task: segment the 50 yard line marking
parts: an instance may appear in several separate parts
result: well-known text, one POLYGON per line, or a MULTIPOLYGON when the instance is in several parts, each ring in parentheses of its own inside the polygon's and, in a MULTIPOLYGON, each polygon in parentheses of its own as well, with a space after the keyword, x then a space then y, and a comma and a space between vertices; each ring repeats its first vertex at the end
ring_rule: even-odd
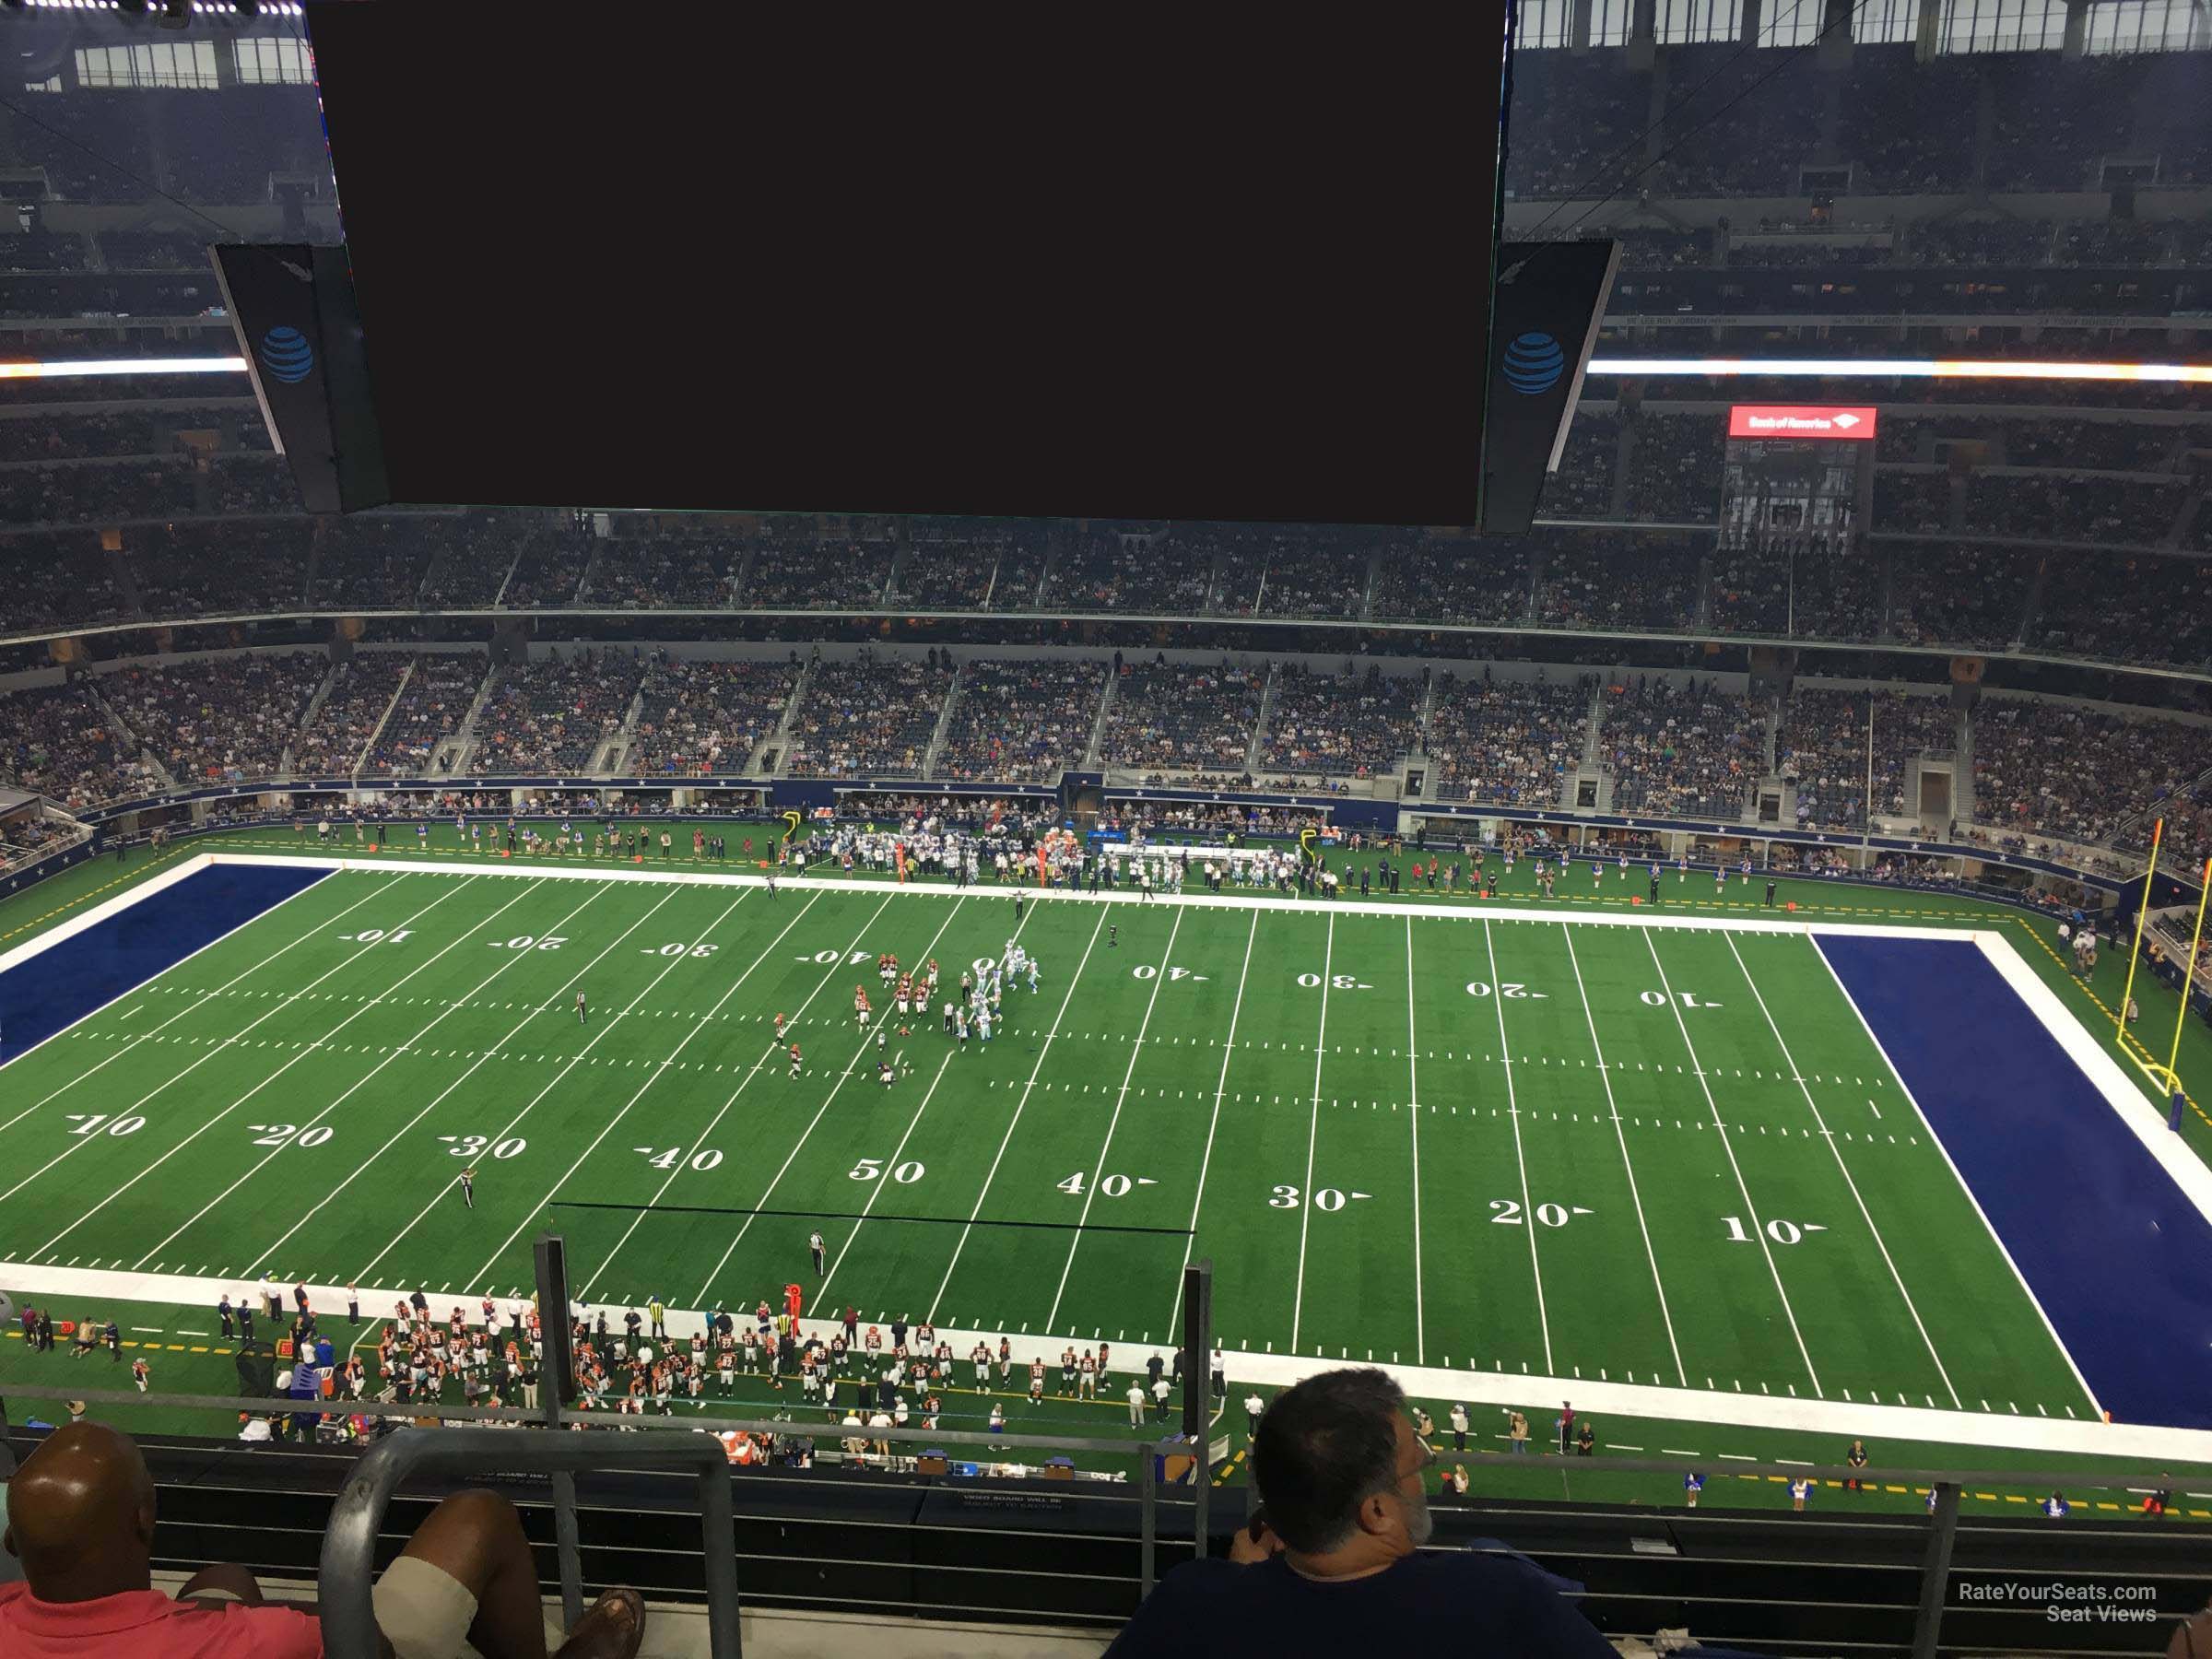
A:
POLYGON ((1326 1019, 1333 960, 1334 915, 1330 916, 1324 945, 1324 966, 1320 983, 1321 1000, 1308 1155, 1303 1186, 1300 1190, 1300 1233, 1296 1281, 1291 1352, 1297 1351, 1302 1323, 1302 1293, 1312 1207, 1312 1175, 1317 1142, 1321 1077, 1325 1048, 1326 1019))
POLYGON ((934 1324, 944 1295, 950 1283, 967 1241, 979 1215, 1053 1043, 1072 1003, 1073 993, 1095 947, 1096 940, 1115 907, 1100 903, 1093 930, 1075 973, 1070 978, 1061 1008, 1056 1012, 1053 1026, 1032 1068, 970 1216, 962 1230, 935 1297, 932 1300, 927 1322, 934 1324))
POLYGON ((1535 1238, 1535 1214, 1530 1193, 1510 1048, 1503 1015, 1503 995, 1495 989, 1500 979, 1495 954, 1494 938, 1489 920, 1484 919, 1484 935, 1488 958, 1500 1052, 1509 1100, 1509 1117, 1512 1124, 1523 1196, 1523 1216, 1528 1218, 1527 1232, 1547 1374, 1556 1372, 1548 1327, 1547 1311, 1535 1238))
POLYGON ((1890 1275, 1956 1407, 1963 1406, 1926 1328, 1845 1161, 1761 994, 1729 934, 1722 934, 1759 1006, 1822 1135, 1828 1145, 1890 1275))
MULTIPOLYGON (((1208 1132, 1195 1190, 1182 1266, 1187 1270, 1193 1253, 1195 1237, 1228 1072, 1234 1048, 1241 999, 1247 981, 1260 911, 1253 909, 1244 957, 1213 1102, 1208 1132)), ((1179 1272, 1168 1327, 1171 1338, 1179 1324, 1182 1296, 1182 1275, 1179 1272)))
POLYGON ((1599 1073, 1626 1169, 1632 1199, 1679 1381, 1686 1387, 1687 1378, 1640 1195, 1635 1172, 1610 1082, 1610 1075, 1581 972, 1571 924, 1560 924, 1583 1004, 1599 1073))
POLYGON ((1425 1365, 1425 1320, 1423 1309, 1418 1130, 1419 1097, 1415 1016, 1415 978, 1413 937, 1408 915, 1405 926, 1408 982, 1407 1012, 1409 1077, 1409 1119, 1411 1125, 1414 1273, 1417 1329, 1417 1363, 1425 1365))
POLYGON ((1700 1088, 1712 1113, 1712 1121, 1734 1173, 1751 1224, 1750 1230, 1759 1242, 1817 1397, 1825 1397, 1767 1240, 1764 1224, 1750 1195, 1726 1129, 1682 1015, 1681 1006, 1659 959, 1649 929, 1639 929, 1661 981, 1667 1006, 1673 1013, 1700 1088))
POLYGON ((1184 908, 1178 906, 1159 963, 1155 971, 1152 987, 1108 1125, 1099 1158, 1090 1171, 1091 1176, 1077 1227, 1046 1324, 1047 1332, 1053 1330, 1101 1176, 1134 1072, 1141 1055, 1144 1040, 1161 986, 1168 980, 1168 971, 1184 908))

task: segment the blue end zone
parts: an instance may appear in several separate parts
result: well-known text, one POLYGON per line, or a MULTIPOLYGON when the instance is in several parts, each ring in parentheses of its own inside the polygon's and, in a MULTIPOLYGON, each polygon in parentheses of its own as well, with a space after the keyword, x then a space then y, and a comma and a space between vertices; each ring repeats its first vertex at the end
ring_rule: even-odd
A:
POLYGON ((2100 1403, 2118 1421, 2212 1429, 2212 1224, 2192 1205, 2062 1047, 1974 945, 1961 942, 1820 935, 1815 936, 1941 1140, 2100 1403))
POLYGON ((202 870, 0 973, 0 1065, 219 937, 324 878, 330 871, 311 867, 218 864, 202 870))

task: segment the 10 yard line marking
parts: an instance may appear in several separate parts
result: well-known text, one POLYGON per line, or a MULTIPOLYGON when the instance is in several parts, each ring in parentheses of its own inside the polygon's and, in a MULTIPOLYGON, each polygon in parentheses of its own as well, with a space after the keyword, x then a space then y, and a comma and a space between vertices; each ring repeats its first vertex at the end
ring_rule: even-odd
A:
POLYGON ((1752 1234, 1759 1241, 1816 1394, 1826 1398, 1781 1278, 1759 1217, 1753 1203, 1724 1122, 1682 1016, 1681 1007, 1658 956, 1649 930, 1640 930, 1659 976, 1667 1005, 1673 1012, 1700 1087, 1713 1114, 1713 1123, 1734 1173, 1750 1221, 1752 1234))
MULTIPOLYGON (((378 1004, 371 1000, 305 1047, 258 1083, 176 1146, 164 1152, 31 1253, 32 1258, 48 1251, 63 1238, 112 1202, 171 1156, 217 1123, 298 1062, 317 1050, 348 1024, 378 1004)), ((280 1001, 267 1012, 233 1035, 213 1044, 197 1059, 140 1097, 126 1112, 134 1111, 237 1042, 261 1024, 288 1008, 315 986, 359 959, 372 946, 362 946, 348 957, 280 1001)), ((6 1193, 0 1194, 1 1201, 46 1172, 82 1146, 91 1144, 88 1138, 68 1148, 6 1193)), ((429 904, 404 919, 400 925, 404 927, 409 925, 473 882, 477 877, 471 877, 441 894, 429 904)), ((427 961, 409 972, 419 971, 419 967, 429 965, 427 961)), ((433 956, 429 961, 435 961, 438 956, 433 956)))
POLYGON ((1048 1333, 1054 1327, 1065 1291, 1098 1188, 1119 1119, 1161 985, 1167 981, 1169 966, 1184 908, 1177 907, 1169 936, 1154 975, 1152 988, 1138 1032, 1131 1047, 1131 1053, 1096 1164, 1091 1168, 1091 1178, 1052 1307, 1045 1323, 1048 1333))
MULTIPOLYGON (((515 1039, 537 1015, 556 1008, 566 993, 612 950, 667 902, 673 891, 646 911, 598 951, 547 997, 536 1004, 516 1024, 478 1055, 472 1065, 441 1089, 355 1169, 339 1182, 255 1259, 265 1265, 294 1233, 464 1084, 480 1068, 515 1039)), ((593 895, 554 924, 556 929, 565 926, 599 895, 593 895)), ((459 1178, 457 1173, 435 1189, 441 1198, 459 1178)))
MULTIPOLYGON (((1236 1030, 1250 965, 1260 912, 1253 910, 1245 953, 1217 1085, 1186 1241, 1183 1269, 1189 1268, 1206 1180, 1230 1058, 1234 1052, 1236 1030)), ((1179 1324, 1183 1290, 1183 1275, 1179 1272, 1168 1330, 1171 1335, 1179 1324)))
POLYGON ((1775 1021, 1730 935, 1723 935, 1762 1012, 1791 1074, 1798 1079, 1798 1087, 1838 1165, 1900 1293, 1957 1408, 1963 1406, 1927 1330, 1838 1147, 1775 1021))
POLYGON ((1626 1169, 1634 1206, 1673 1355, 1677 1363, 1678 1382, 1687 1387, 1687 1379, 1641 1200, 1633 1165, 1610 1083, 1610 1077, 1580 969, 1570 924, 1560 924, 1584 1010, 1594 1051, 1626 1169))
MULTIPOLYGON (((826 1114, 836 1095, 865 1057, 869 1044, 865 1030, 861 1043, 841 1071, 837 1076, 812 1119, 762 1193, 752 1212, 748 1214, 698 1293, 697 1300, 703 1308, 714 1277, 721 1273, 749 1229, 826 1114)), ((969 899, 964 893, 957 899, 938 928, 914 959, 927 963, 938 943, 969 899)), ((888 894, 885 901, 855 935, 845 954, 859 949, 859 941, 890 901, 888 894)), ((1030 914, 1034 913, 1034 907, 1026 907, 1022 924, 1018 924, 1017 939, 1030 914)), ((895 1170, 894 1166, 878 1179, 889 1179, 895 1170)))
POLYGON ((1113 907, 1100 903, 1095 926, 1074 975, 1070 977, 1067 990, 1018 1103, 971 1214, 963 1229, 938 1290, 931 1304, 928 1321, 934 1324, 943 1299, 971 1232, 985 1201, 1005 1152, 1011 1140, 1061 1023, 1065 1020, 1077 983, 1095 947, 1096 940, 1113 907))
POLYGON ((1324 945, 1324 965, 1320 986, 1322 994, 1308 1152, 1304 1186, 1300 1190, 1300 1236, 1297 1272, 1291 1352, 1297 1352, 1301 1327, 1303 1283, 1312 1211, 1312 1183, 1317 1141, 1320 1087, 1325 1046, 1326 1018, 1333 960, 1334 915, 1330 916, 1324 945))
POLYGON ((1418 1134, 1419 1095, 1418 1077, 1418 1045, 1415 1030, 1415 978, 1413 939, 1409 915, 1405 925, 1408 982, 1407 1012, 1408 1016, 1409 1117, 1411 1127, 1414 1271, 1417 1330, 1417 1363, 1425 1365, 1425 1320, 1423 1307, 1418 1134))
MULTIPOLYGON (((24 1118, 151 1039, 178 1020, 184 1018, 233 985, 266 966, 287 952, 318 935, 323 927, 334 924, 354 910, 390 890, 390 882, 374 887, 359 900, 331 916, 318 921, 305 932, 213 990, 189 1003, 168 1019, 133 1037, 131 1041, 76 1077, 63 1084, 0 1125, 1 1134, 24 1118)), ((244 928, 267 918, 291 900, 288 899, 278 905, 261 912, 202 949, 211 948, 213 945, 221 943, 244 928)), ((200 953, 195 951, 165 968, 124 994, 135 994, 171 973, 200 953)), ((53 1035, 58 1036, 83 1024, 100 1010, 97 1009, 53 1035)), ((29 1056, 41 1043, 15 1057, 18 1061, 29 1056)), ((316 889, 312 887, 301 889, 294 898, 301 897, 316 889)))
MULTIPOLYGON (((1526 1230, 1531 1252, 1532 1268, 1545 1351, 1547 1372, 1557 1374, 1548 1331, 1547 1312, 1536 1243, 1534 1208, 1531 1202, 1512 1069, 1512 1063, 1503 1016, 1503 996, 1494 989, 1492 998, 1498 1021, 1500 1046, 1509 1100, 1509 1115, 1512 1124, 1523 1195, 1523 1216, 1528 1219, 1526 1230)), ((1500 982, 1490 922, 1486 917, 1484 926, 1493 987, 1500 982)))

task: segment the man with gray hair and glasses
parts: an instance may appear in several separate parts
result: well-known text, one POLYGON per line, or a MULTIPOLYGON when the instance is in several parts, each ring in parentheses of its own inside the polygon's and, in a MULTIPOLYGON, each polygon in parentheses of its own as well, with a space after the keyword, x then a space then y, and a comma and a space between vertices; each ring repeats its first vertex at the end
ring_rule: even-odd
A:
POLYGON ((1421 1548, 1433 1532, 1425 1483, 1435 1455, 1415 1434, 1402 1389, 1380 1369, 1339 1369, 1313 1375, 1277 1396, 1260 1418, 1253 1446, 1253 1476, 1259 1501, 1251 1526, 1236 1535, 1230 1558, 1189 1561, 1165 1577, 1112 1645, 1112 1655, 1218 1655, 1233 1653, 1444 1652, 1534 1659, 1612 1659, 1614 1649, 1544 1574, 1524 1559, 1421 1548))

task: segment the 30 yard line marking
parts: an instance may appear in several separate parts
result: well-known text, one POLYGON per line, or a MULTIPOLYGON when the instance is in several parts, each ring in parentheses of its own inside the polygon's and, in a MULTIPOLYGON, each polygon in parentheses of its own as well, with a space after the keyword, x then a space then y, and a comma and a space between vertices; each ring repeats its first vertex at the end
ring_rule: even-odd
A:
MULTIPOLYGON (((1248 976, 1260 912, 1254 908, 1248 932, 1248 938, 1218 1079, 1186 1241, 1183 1266, 1187 1271, 1194 1250, 1195 1236, 1230 1063, 1234 1049, 1241 1000, 1248 976)), ((1178 1274, 1170 1320, 1166 1328, 1171 1335, 1180 1326, 1183 1275, 1178 1274)))
MULTIPOLYGON (((288 1060, 174 1147, 159 1156, 33 1253, 32 1259, 52 1250, 54 1244, 141 1180, 170 1157, 194 1139, 309 1053, 312 1053, 347 1025, 377 1005, 367 1002, 317 1039, 304 1046, 288 1060)), ((195 1060, 141 1096, 126 1112, 135 1111, 227 1049, 261 1024, 287 1009, 315 986, 357 960, 374 946, 365 946, 276 1004, 238 1033, 212 1044, 195 1060)), ((50 1170, 80 1147, 90 1143, 88 1138, 66 1149, 0 1196, 1 1202, 50 1170)), ((401 926, 407 926, 468 886, 477 878, 471 877, 449 888, 402 922, 401 926)), ((435 955, 409 972, 418 971, 438 959, 435 955)))
POLYGON ((1302 1292, 1312 1204, 1312 1176, 1317 1143, 1323 1062, 1326 1052, 1326 1020, 1332 968, 1335 916, 1330 915, 1324 945, 1324 965, 1320 983, 1321 998, 1308 1153, 1304 1184, 1300 1190, 1300 1238, 1297 1270, 1291 1352, 1298 1349, 1302 1320, 1302 1292))
MULTIPOLYGON (((748 1231, 759 1208, 765 1207, 782 1179, 823 1120, 837 1093, 850 1078, 866 1053, 870 1040, 865 1033, 857 1050, 835 1078, 817 1112, 756 1202, 754 1214, 748 1214, 698 1293, 697 1301, 704 1308, 710 1288, 748 1231)), ((925 963, 968 900, 966 893, 957 898, 939 927, 913 959, 925 963)), ((888 896, 856 933, 843 955, 850 956, 888 902, 888 896)), ((1029 907, 1025 912, 1023 925, 1036 908, 1029 907)), ((1022 927, 1018 924, 1017 938, 1022 927)))
MULTIPOLYGON (((1503 995, 1494 991, 1492 996, 1499 1030, 1500 1047, 1509 1100, 1509 1114, 1512 1126, 1523 1198, 1523 1215, 1530 1221, 1524 1230, 1527 1233, 1547 1373, 1557 1374, 1548 1331, 1547 1312, 1536 1242, 1534 1208, 1531 1198, 1512 1071, 1512 1061, 1503 1017, 1503 995)), ((1487 917, 1483 924, 1493 987, 1500 982, 1491 924, 1487 917)))
MULTIPOLYGON (((78 1076, 71 1078, 0 1125, 1 1133, 120 1058, 203 1006, 206 1003, 309 939, 317 936, 324 927, 334 924, 350 912, 390 890, 390 882, 375 886, 360 899, 329 917, 318 921, 305 932, 202 996, 192 1000, 169 1018, 132 1037, 130 1041, 78 1076)), ((292 900, 288 899, 257 913, 202 948, 203 952, 225 941, 240 931, 271 916, 292 900)), ((125 995, 139 994, 202 952, 195 951, 161 970, 151 979, 133 987, 125 995)), ((100 1011, 97 1009, 53 1034, 56 1038, 81 1026, 100 1011)), ((42 1041, 7 1062, 11 1065, 35 1053, 42 1041)), ((300 898, 317 889, 310 886, 291 898, 300 898)))
POLYGON ((1956 1407, 1962 1404, 1924 1324, 1833 1136, 1828 1133, 1826 1123, 1771 1014, 1730 935, 1722 935, 1758 1004, 1791 1074, 1798 1079, 1797 1086, 1840 1170, 1880 1253, 1956 1407))
POLYGON ((1420 1203, 1420 1177, 1418 1124, 1420 1108, 1418 1075, 1418 1045, 1415 1030, 1415 972, 1412 928, 1409 915, 1405 925, 1408 981, 1407 996, 1407 1055, 1409 1065, 1409 1120, 1411 1139, 1414 1271, 1413 1281, 1416 1301, 1417 1344, 1417 1364, 1426 1365, 1420 1203))
MULTIPOLYGON (((478 1054, 477 1058, 318 1201, 255 1258, 265 1265, 297 1230, 422 1121, 481 1067, 514 1040, 538 1014, 558 1009, 560 1000, 574 984, 673 897, 673 892, 665 896, 612 939, 544 999, 529 1008, 521 1020, 478 1054)), ((553 926, 557 929, 564 926, 612 885, 602 887, 553 926)), ((436 1188, 436 1197, 442 1197, 459 1179, 458 1171, 436 1188)), ((517 953, 510 960, 522 960, 524 953, 517 953)))
POLYGON ((1683 1017, 1681 1006, 1660 961, 1649 929, 1640 930, 1661 982, 1667 1006, 1672 1012, 1709 1108, 1720 1141, 1728 1159, 1751 1223, 1750 1230, 1759 1245, 1816 1394, 1825 1397, 1767 1240, 1765 1226, 1751 1198, 1725 1125, 1707 1079, 1707 1071, 1699 1059, 1683 1017))
POLYGON ((1678 1382, 1687 1387, 1687 1378, 1641 1199, 1635 1171, 1610 1082, 1610 1075, 1581 972, 1571 924, 1560 924, 1584 1011, 1592 1043, 1631 1192, 1632 1200, 1677 1372, 1678 1382))
MULTIPOLYGON (((658 1062, 647 1062, 648 1076, 619 1111, 609 1118, 563 1174, 547 1189, 540 1204, 551 1201, 574 1173, 635 1105, 670 1068, 677 1056, 708 1026, 708 1019, 692 1022, 674 1049, 658 1062)), ((690 952, 756 888, 741 888, 729 906, 700 931, 684 954, 673 959, 653 982, 655 985, 670 968, 688 959, 690 952)), ((524 1217, 466 1283, 482 1283, 491 1268, 530 1222, 532 1211, 524 1217)), ((719 997, 710 1012, 710 1019, 745 981, 742 974, 719 997)))
MULTIPOLYGON (((449 1018, 458 1004, 447 1004, 411 1037, 391 1047, 384 1056, 300 1126, 301 1134, 322 1124, 324 1119, 395 1061, 411 1051, 440 1024, 449 1018)), ((150 1249, 134 1265, 135 1271, 230 1196, 284 1151, 286 1146, 280 1145, 269 1150, 214 1198, 150 1249)), ((527 953, 511 953, 467 994, 472 996, 503 974, 511 965, 527 953)), ((477 925, 482 927, 544 884, 535 883, 477 925)), ((429 959, 433 961, 464 941, 458 937, 429 959)))
POLYGON ((1095 1197, 1106 1166, 1106 1160, 1161 985, 1167 982, 1170 962, 1184 909, 1177 907, 1159 963, 1154 974, 1151 991, 1119 1090, 1098 1159, 1090 1171, 1091 1178, 1086 1191, 1083 1206, 1045 1326, 1048 1332, 1056 1327, 1057 1315, 1095 1197))
POLYGON ((1100 904, 1094 928, 1075 972, 1070 978, 1061 1008, 1056 1014, 997 1150, 969 1218, 962 1230, 935 1297, 932 1300, 928 1322, 934 1324, 946 1290, 949 1285, 965 1245, 987 1196, 1006 1151, 1011 1140, 1055 1037, 1072 1002, 1073 994, 1112 907, 1100 904))

